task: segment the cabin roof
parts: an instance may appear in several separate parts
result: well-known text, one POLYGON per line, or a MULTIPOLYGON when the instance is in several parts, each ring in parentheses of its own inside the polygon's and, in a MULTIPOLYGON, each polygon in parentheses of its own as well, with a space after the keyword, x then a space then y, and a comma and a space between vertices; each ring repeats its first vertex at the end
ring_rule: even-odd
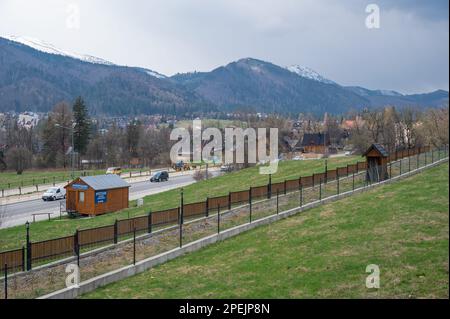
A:
POLYGON ((107 175, 85 176, 79 178, 94 190, 103 190, 121 188, 130 187, 130 185, 117 175, 113 174, 109 174, 107 175))
POLYGON ((388 157, 389 155, 389 154, 381 144, 375 143, 374 145, 373 143, 363 155, 364 156, 366 156, 370 151, 374 149, 378 152, 384 157, 388 157))
POLYGON ((324 133, 307 133, 303 135, 302 146, 306 146, 325 145, 329 145, 330 143, 330 138, 328 133, 322 134, 324 133))

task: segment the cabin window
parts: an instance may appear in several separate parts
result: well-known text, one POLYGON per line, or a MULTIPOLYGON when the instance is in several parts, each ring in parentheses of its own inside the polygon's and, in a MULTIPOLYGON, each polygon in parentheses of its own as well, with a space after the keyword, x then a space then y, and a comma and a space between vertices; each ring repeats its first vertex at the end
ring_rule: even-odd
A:
POLYGON ((80 202, 84 203, 85 199, 85 192, 79 192, 79 202, 80 202))

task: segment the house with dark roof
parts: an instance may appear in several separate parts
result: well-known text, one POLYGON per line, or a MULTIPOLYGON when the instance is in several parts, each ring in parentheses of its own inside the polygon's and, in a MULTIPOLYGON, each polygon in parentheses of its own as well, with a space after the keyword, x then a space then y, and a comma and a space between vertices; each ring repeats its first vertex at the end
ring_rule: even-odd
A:
POLYGON ((328 149, 330 145, 330 138, 328 133, 308 133, 304 134, 303 139, 301 143, 301 146, 305 152, 311 153, 324 154, 328 153, 328 149))
POLYGON ((65 186, 66 190, 66 208, 69 213, 76 213, 93 216, 117 211, 129 207, 129 189, 130 185, 117 175, 113 174, 108 175, 88 176, 81 176, 65 186))

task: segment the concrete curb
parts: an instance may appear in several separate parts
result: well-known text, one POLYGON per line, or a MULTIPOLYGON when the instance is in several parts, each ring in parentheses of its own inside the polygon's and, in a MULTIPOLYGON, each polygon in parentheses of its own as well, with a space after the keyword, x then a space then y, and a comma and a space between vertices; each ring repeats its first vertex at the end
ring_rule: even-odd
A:
POLYGON ((190 243, 180 248, 176 248, 167 252, 154 256, 136 263, 136 265, 130 265, 90 279, 81 283, 77 286, 66 288, 43 296, 36 299, 72 299, 98 288, 143 272, 153 267, 164 263, 187 253, 195 251, 209 245, 237 235, 260 226, 268 224, 289 217, 305 210, 313 208, 325 203, 331 202, 360 193, 378 186, 394 182, 416 174, 426 169, 448 162, 448 157, 435 162, 395 177, 391 179, 363 187, 337 195, 331 196, 305 205, 281 212, 277 215, 273 215, 262 218, 255 221, 234 227, 223 231, 219 234, 211 235, 190 243))

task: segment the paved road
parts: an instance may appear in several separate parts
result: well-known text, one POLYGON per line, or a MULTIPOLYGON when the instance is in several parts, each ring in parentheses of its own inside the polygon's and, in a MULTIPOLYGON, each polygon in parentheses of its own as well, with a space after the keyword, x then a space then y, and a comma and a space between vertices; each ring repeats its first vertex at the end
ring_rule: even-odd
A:
MULTIPOLYGON (((6 199, 2 201, 0 207, 0 228, 4 228, 23 224, 27 221, 32 222, 33 218, 31 214, 52 213, 51 217, 55 217, 59 216, 60 206, 64 201, 45 202, 39 199, 40 200, 31 200, 12 204, 5 203, 6 199)), ((145 196, 184 186, 194 183, 196 182, 191 175, 171 177, 169 181, 161 183, 139 182, 131 184, 130 191, 130 200, 132 200, 145 196)), ((34 217, 38 220, 43 220, 48 218, 47 214, 34 217)), ((213 176, 219 175, 219 172, 214 172, 213 176)))

